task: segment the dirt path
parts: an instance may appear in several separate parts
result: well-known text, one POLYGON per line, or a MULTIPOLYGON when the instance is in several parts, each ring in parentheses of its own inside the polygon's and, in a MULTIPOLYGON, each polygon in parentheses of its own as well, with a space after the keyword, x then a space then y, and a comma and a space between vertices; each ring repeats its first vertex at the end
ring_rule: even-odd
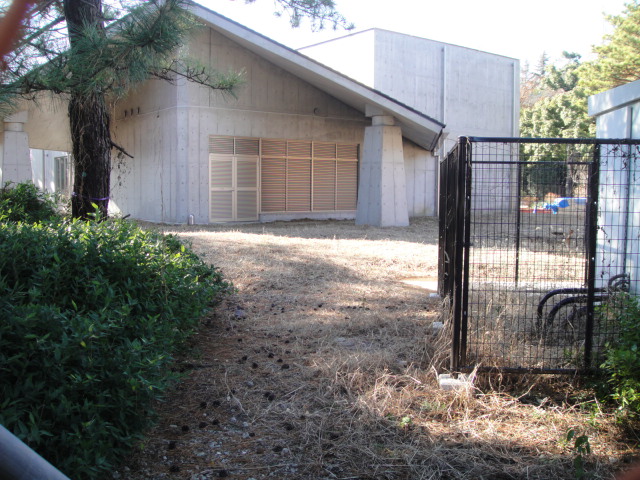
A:
POLYGON ((435 279, 437 271, 437 223, 426 218, 405 229, 380 229, 353 226, 351 222, 298 222, 226 227, 182 227, 173 231, 190 240, 195 250, 221 269, 239 290, 207 318, 189 356, 180 364, 187 377, 160 407, 159 424, 114 477, 126 479, 291 479, 566 478, 572 460, 558 444, 567 422, 575 420, 546 415, 551 421, 530 425, 529 441, 523 441, 515 431, 531 407, 495 402, 511 419, 491 422, 485 418, 495 414, 495 406, 437 391, 432 365, 445 357, 431 328, 440 311, 440 300, 402 280, 418 277, 435 279), (540 454, 550 458, 540 463, 540 454))

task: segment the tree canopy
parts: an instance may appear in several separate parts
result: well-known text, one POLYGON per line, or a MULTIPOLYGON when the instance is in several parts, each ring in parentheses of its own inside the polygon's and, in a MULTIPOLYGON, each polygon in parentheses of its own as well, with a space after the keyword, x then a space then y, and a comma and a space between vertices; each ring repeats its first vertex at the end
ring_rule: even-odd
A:
MULTIPOLYGON (((590 138, 595 136, 595 120, 588 115, 588 96, 640 78, 640 0, 634 0, 627 4, 621 15, 607 17, 615 28, 612 34, 605 37, 603 45, 593 48, 597 58, 588 62, 582 62, 580 54, 564 51, 563 58, 554 63, 549 63, 547 55, 543 54, 536 71, 532 72, 525 68, 522 73, 521 106, 521 136, 543 138, 590 138)), ((527 194, 539 197, 550 191, 559 195, 571 195, 569 184, 573 185, 573 178, 579 173, 567 163, 562 163, 580 152, 558 145, 532 144, 523 146, 524 157, 539 160, 551 160, 555 162, 546 166, 539 162, 531 162, 524 167, 524 188, 527 194)))
POLYGON ((543 54, 542 58, 546 62, 535 72, 523 71, 521 102, 521 135, 527 137, 556 137, 560 138, 583 137, 593 137, 595 133, 595 122, 588 116, 587 107, 588 96, 640 78, 640 0, 633 0, 625 5, 625 9, 620 15, 607 17, 614 27, 613 33, 605 36, 603 45, 594 47, 596 58, 588 62, 582 62, 579 54, 571 52, 564 52, 562 60, 550 65, 546 63, 547 57, 543 54))
POLYGON ((607 17, 608 21, 614 26, 614 31, 609 35, 605 36, 603 45, 594 47, 594 51, 597 55, 596 59, 585 63, 581 68, 579 73, 582 86, 591 94, 596 93, 640 79, 640 0, 633 0, 625 4, 625 9, 620 15, 607 17))

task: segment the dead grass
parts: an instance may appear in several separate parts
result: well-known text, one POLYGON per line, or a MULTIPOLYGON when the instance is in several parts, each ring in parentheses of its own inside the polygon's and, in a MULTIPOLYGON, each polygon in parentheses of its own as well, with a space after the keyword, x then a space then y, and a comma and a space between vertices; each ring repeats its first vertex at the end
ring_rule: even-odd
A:
POLYGON ((571 382, 530 377, 500 382, 495 376, 478 379, 479 386, 466 393, 444 392, 437 387, 435 368, 446 364, 447 339, 433 334, 432 323, 441 318, 441 300, 400 280, 415 277, 437 277, 437 225, 434 219, 420 219, 407 228, 355 227, 352 222, 298 222, 251 225, 163 228, 191 241, 196 251, 221 269, 239 290, 208 318, 194 341, 192 353, 181 362, 189 375, 161 407, 159 423, 137 453, 113 476, 132 479, 167 478, 198 480, 228 476, 235 479, 547 479, 574 478, 572 446, 565 441, 569 429, 588 434, 593 453, 587 458, 591 478, 609 478, 635 454, 628 432, 623 432, 612 415, 587 395, 579 402, 571 382))

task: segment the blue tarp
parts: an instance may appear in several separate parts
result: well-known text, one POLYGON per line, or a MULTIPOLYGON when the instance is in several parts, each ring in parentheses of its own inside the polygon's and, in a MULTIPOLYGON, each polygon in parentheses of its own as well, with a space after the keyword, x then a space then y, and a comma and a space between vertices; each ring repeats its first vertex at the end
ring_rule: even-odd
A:
POLYGON ((552 203, 547 203, 541 208, 548 210, 552 210, 553 214, 557 214, 560 208, 566 208, 573 204, 578 205, 586 205, 587 199, 583 197, 569 197, 567 198, 559 197, 552 203))

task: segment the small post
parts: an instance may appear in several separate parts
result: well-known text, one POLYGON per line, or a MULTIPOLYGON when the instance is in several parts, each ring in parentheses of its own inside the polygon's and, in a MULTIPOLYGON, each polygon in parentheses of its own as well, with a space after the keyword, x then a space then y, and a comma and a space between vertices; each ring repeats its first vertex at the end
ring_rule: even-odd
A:
POLYGON ((519 153, 520 145, 516 144, 515 148, 519 150, 516 158, 517 164, 517 195, 515 208, 516 210, 516 239, 515 278, 515 286, 518 287, 519 277, 520 251, 521 243, 521 210, 520 208, 522 196, 522 170, 519 153))

